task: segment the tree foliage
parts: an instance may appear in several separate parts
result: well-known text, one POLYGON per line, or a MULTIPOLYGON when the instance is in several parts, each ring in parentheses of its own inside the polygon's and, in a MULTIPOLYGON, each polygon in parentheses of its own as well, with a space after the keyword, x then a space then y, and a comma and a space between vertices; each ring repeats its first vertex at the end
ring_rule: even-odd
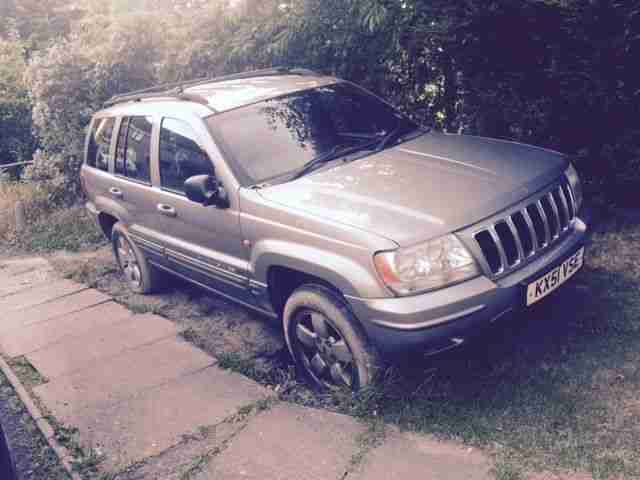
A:
MULTIPOLYGON (((83 133, 92 112, 111 95, 160 82, 219 75, 274 65, 296 65, 324 71, 358 82, 387 97, 400 108, 421 121, 449 131, 508 138, 557 149, 574 155, 592 190, 620 202, 639 198, 633 194, 640 184, 640 70, 636 66, 640 53, 640 4, 639 0, 338 0, 147 0, 135 3, 88 0, 37 2, 30 0, 10 0, 8 16, 17 28, 28 65, 16 66, 25 69, 36 134, 46 154, 38 158, 75 165, 82 152, 83 133), (32 15, 20 14, 25 5, 34 5, 32 15), (55 21, 42 23, 44 17, 55 21)), ((67 168, 68 187, 73 184, 75 168, 67 168)))
POLYGON ((35 140, 31 132, 32 121, 31 116, 31 103, 28 90, 22 76, 26 67, 24 43, 14 36, 7 39, 0 39, 0 165, 24 161, 29 159, 35 147, 35 140))

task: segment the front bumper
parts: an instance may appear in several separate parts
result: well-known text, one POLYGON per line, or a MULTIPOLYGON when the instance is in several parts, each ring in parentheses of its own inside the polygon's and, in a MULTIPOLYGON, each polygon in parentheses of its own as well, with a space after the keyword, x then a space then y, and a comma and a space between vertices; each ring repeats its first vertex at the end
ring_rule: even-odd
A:
POLYGON ((524 307, 525 297, 525 285, 554 268, 581 247, 584 243, 587 231, 586 222, 576 217, 571 233, 552 249, 531 263, 496 281, 482 276, 445 289, 410 297, 375 299, 347 298, 353 312, 361 322, 370 338, 383 354, 393 354, 402 352, 422 350, 428 353, 434 353, 458 346, 499 319, 524 307))

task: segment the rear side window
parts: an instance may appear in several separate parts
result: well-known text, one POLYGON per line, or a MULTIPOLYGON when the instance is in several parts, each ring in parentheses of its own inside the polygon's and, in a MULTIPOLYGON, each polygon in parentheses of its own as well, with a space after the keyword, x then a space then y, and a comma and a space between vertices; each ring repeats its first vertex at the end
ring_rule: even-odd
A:
POLYGON ((184 193, 184 182, 189 178, 196 175, 213 175, 214 171, 210 160, 208 156, 199 145, 196 133, 188 123, 176 119, 166 118, 162 120, 160 135, 160 171, 162 187, 169 190, 184 193))
POLYGON ((122 119, 116 150, 115 167, 116 173, 141 182, 150 183, 150 152, 151 138, 153 123, 152 117, 136 116, 132 117, 126 117, 122 119))
POLYGON ((94 122, 92 130, 90 134, 89 143, 86 161, 87 165, 98 168, 107 172, 108 170, 110 145, 114 127, 115 119, 110 117, 97 120, 94 122))

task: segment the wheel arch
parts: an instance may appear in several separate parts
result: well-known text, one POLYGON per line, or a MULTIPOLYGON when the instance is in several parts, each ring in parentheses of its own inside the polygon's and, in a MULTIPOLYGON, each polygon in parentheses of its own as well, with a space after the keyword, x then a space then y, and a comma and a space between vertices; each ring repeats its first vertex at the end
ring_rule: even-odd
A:
POLYGON ((109 240, 111 240, 113 228, 116 223, 120 222, 120 219, 116 217, 116 216, 106 212, 100 212, 97 217, 97 220, 100 227, 105 236, 109 240))

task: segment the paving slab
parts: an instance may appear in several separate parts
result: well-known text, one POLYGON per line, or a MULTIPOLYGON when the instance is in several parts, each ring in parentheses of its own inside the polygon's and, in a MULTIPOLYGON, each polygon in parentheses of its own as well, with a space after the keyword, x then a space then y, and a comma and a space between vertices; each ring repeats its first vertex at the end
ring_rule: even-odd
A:
POLYGON ((46 303, 58 298, 78 292, 87 288, 86 286, 67 280, 58 280, 26 290, 19 293, 0 299, 0 324, 10 312, 27 308, 46 303))
MULTIPOLYGON (((126 401, 75 412, 68 423, 78 427, 81 443, 85 446, 95 448, 106 454, 104 468, 108 470, 121 467, 161 453, 179 443, 186 434, 197 432, 200 427, 216 425, 236 413, 242 407, 268 397, 271 392, 243 376, 212 366, 162 385, 142 391, 126 401)), ((165 478, 161 477, 144 477, 149 478, 165 478)))
POLYGON ((229 447, 211 461, 207 470, 196 476, 197 480, 215 479, 220 480, 277 480, 294 479, 317 480, 337 480, 343 478, 348 469, 351 458, 358 450, 357 436, 365 430, 364 426, 350 417, 329 412, 306 408, 288 404, 280 404, 253 419, 248 426, 231 441, 229 447))
POLYGON ((55 272, 49 269, 39 269, 8 277, 3 277, 0 270, 0 298, 15 294, 27 289, 44 284, 46 282, 52 282, 57 278, 55 272))
POLYGON ((41 257, 32 257, 28 258, 9 259, 0 261, 0 277, 9 277, 36 270, 50 269, 52 268, 48 261, 41 257))
POLYGON ((18 311, 8 312, 4 314, 0 323, 0 334, 16 329, 20 329, 27 325, 44 322, 62 316, 83 310, 96 305, 110 301, 112 298, 94 289, 85 289, 74 293, 57 298, 46 303, 23 309, 18 311))
POLYGON ((138 348, 104 360, 100 359, 71 374, 60 377, 35 388, 35 392, 54 415, 63 422, 73 424, 70 419, 74 418, 75 413, 89 407, 121 401, 144 389, 152 387, 206 367, 215 362, 211 357, 182 340, 175 338, 171 338, 138 348))
MULTIPOLYGON (((32 353, 27 356, 32 365, 43 375, 50 380, 65 374, 76 371, 100 359, 107 363, 109 358, 131 349, 155 342, 168 337, 175 337, 179 330, 173 322, 151 314, 127 316, 125 320, 115 323, 111 323, 97 327, 82 335, 65 338, 61 342, 32 353)), ((86 310, 80 313, 90 312, 86 310)))
MULTIPOLYGON (((184 480, 191 477, 186 472, 193 468, 195 461, 223 447, 224 443, 244 427, 242 422, 226 422, 207 429, 208 434, 191 436, 187 440, 173 446, 164 451, 159 455, 154 456, 118 475, 118 480, 184 480)), ((113 470, 118 471, 122 470, 117 464, 113 470)))
POLYGON ((14 357, 30 353, 59 342, 66 337, 79 336, 105 325, 111 324, 133 315, 128 309, 114 302, 107 302, 70 314, 56 317, 47 321, 32 324, 16 329, 0 332, 0 348, 7 356, 14 357))
POLYGON ((385 441, 378 447, 368 453, 358 469, 347 476, 348 480, 402 480, 418 478, 431 479, 464 480, 488 480, 496 478, 491 473, 492 463, 487 457, 475 449, 449 442, 441 442, 431 438, 409 433, 402 434, 394 428, 389 428, 385 441))

